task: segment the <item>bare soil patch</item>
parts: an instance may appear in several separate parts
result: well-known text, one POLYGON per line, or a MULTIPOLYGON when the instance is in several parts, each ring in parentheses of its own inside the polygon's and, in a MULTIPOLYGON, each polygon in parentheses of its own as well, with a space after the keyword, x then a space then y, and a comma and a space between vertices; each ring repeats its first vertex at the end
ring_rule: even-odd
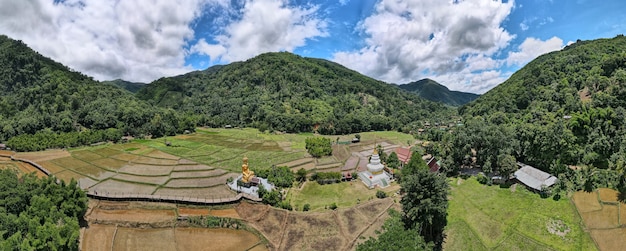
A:
POLYGON ((597 229, 591 230, 591 236, 596 242, 600 250, 624 250, 624 247, 626 247, 626 228, 617 228, 613 229, 597 229))
POLYGON ((236 178, 239 175, 235 173, 229 173, 224 175, 215 177, 205 178, 198 178, 190 179, 186 178, 182 179, 181 178, 177 179, 171 179, 166 185, 166 187, 177 188, 191 188, 210 187, 217 186, 222 184, 226 184, 226 180, 230 177, 236 178))
POLYGON ((178 215, 181 216, 196 216, 209 215, 209 211, 211 211, 207 208, 195 208, 179 207, 178 210, 178 215))
POLYGON ((367 218, 362 214, 358 212, 358 209, 354 208, 350 208, 346 210, 340 210, 338 214, 340 220, 345 228, 346 232, 351 236, 349 237, 355 237, 361 230, 364 227, 369 223, 367 218))
POLYGON ((85 229, 83 237, 81 243, 81 250, 107 251, 112 250, 113 240, 116 228, 115 225, 90 224, 88 228, 85 229))
MULTIPOLYGON (((177 228, 175 233, 177 248, 176 250, 247 250, 253 247, 259 243, 260 239, 250 232, 242 230, 226 229, 185 228, 177 228)), ((258 250, 268 250, 264 245, 259 245, 261 249, 255 249, 258 250)))
POLYGON ((40 178, 45 177, 47 177, 47 175, 35 167, 30 164, 23 162, 19 161, 15 161, 15 165, 19 168, 20 172, 25 173, 35 173, 36 176, 40 178))
POLYGON ((601 211, 596 211, 581 213, 581 215, 587 227, 592 229, 599 228, 614 228, 619 226, 618 221, 618 217, 619 213, 618 210, 618 206, 614 205, 610 205, 604 204, 601 211))
POLYGON ((574 193, 573 197, 572 198, 579 212, 582 213, 600 210, 602 210, 602 206, 600 204, 598 200, 597 194, 595 192, 589 193, 581 191, 574 193))
POLYGON ((234 208, 229 208, 231 209, 219 209, 211 210, 209 213, 210 215, 218 217, 224 217, 240 219, 242 218, 240 216, 234 208))
POLYGON ((267 205, 257 203, 253 203, 246 201, 241 201, 235 208, 236 212, 244 219, 250 221, 256 220, 260 218, 262 216, 271 208, 267 205))
POLYGON ((43 167, 47 169, 49 171, 54 174, 55 173, 61 172, 66 170, 66 168, 60 166, 49 161, 44 161, 37 163, 39 164, 43 167))
POLYGON ((251 223, 260 231, 264 234, 269 241, 277 246, 280 242, 283 234, 282 229, 283 223, 287 216, 287 211, 272 209, 268 213, 265 217, 263 217, 257 221, 251 223))
POLYGON ((332 212, 316 213, 295 213, 291 212, 289 216, 285 230, 284 230, 286 234, 282 240, 282 243, 279 249, 282 250, 302 250, 311 248, 315 250, 337 250, 344 245, 345 240, 341 234, 340 230, 336 223, 332 212))
POLYGON ((174 209, 146 209, 138 208, 116 209, 104 209, 100 207, 97 207, 92 210, 90 215, 86 217, 88 221, 93 222, 129 222, 152 223, 167 222, 176 220, 176 213, 174 209))
POLYGON ((60 149, 55 149, 51 150, 42 151, 34 152, 25 152, 15 153, 14 157, 30 160, 37 163, 42 161, 46 161, 65 157, 70 157, 70 152, 60 149))
POLYGON ((119 227, 116 234, 113 247, 113 250, 119 251, 126 250, 130 251, 141 250, 177 250, 175 233, 173 228, 147 229, 133 228, 119 227))
POLYGON ((225 185, 224 186, 220 186, 205 188, 160 188, 153 194, 164 196, 178 196, 185 197, 202 198, 213 199, 224 198, 228 198, 236 196, 236 193, 231 190, 225 185))

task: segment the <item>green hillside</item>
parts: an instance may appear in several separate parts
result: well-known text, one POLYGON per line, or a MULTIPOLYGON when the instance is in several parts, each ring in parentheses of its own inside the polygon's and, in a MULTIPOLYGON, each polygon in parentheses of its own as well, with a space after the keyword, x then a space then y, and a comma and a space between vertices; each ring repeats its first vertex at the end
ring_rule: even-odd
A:
MULTIPOLYGON (((472 102, 460 108, 460 112, 465 119, 465 126, 447 141, 451 162, 463 163, 470 154, 470 149, 477 151, 477 164, 485 170, 500 171, 506 159, 514 158, 555 174, 570 173, 565 165, 587 166, 623 172, 626 162, 626 39, 623 34, 611 39, 601 39, 590 41, 579 41, 566 47, 562 50, 542 55, 528 64, 503 83, 472 102)), ((614 187, 617 181, 609 177, 597 178, 597 182, 604 182, 605 186, 614 187)), ((578 186, 583 185, 578 181, 571 183, 578 186)), ((604 173, 593 171, 594 175, 604 173)))
POLYGON ((32 135, 39 132, 47 135, 45 141, 41 137, 36 140, 27 137, 9 142, 14 149, 31 150, 38 149, 53 141, 60 143, 46 146, 68 146, 111 138, 119 138, 123 134, 137 135, 142 134, 171 134, 184 129, 180 122, 182 118, 173 111, 154 107, 148 103, 135 98, 133 94, 113 85, 100 83, 87 76, 71 70, 63 65, 43 56, 29 48, 22 42, 0 35, 0 141, 5 141, 18 135, 32 135), (79 138, 77 134, 66 134, 95 130, 112 129, 108 131, 110 137, 105 137, 101 134, 90 134, 93 138, 79 138), (27 148, 17 147, 17 141, 30 144, 27 148), (59 133, 65 133, 66 139, 58 139, 59 133))
POLYGON ((138 97, 159 106, 202 115, 200 124, 215 126, 231 125, 236 126, 249 126, 265 129, 292 132, 308 132, 315 130, 323 134, 338 134, 374 130, 396 130, 413 121, 449 116, 456 111, 401 90, 395 86, 369 78, 335 63, 326 60, 302 57, 289 53, 266 53, 243 62, 238 62, 223 66, 215 66, 203 71, 192 72, 181 76, 160 79, 148 85, 137 93, 138 97))
POLYGON ((407 84, 399 85, 400 88, 417 94, 421 97, 431 101, 443 103, 452 106, 460 106, 470 102, 481 96, 476 94, 457 91, 451 91, 446 87, 433 80, 429 79, 423 79, 418 81, 409 83, 407 84))

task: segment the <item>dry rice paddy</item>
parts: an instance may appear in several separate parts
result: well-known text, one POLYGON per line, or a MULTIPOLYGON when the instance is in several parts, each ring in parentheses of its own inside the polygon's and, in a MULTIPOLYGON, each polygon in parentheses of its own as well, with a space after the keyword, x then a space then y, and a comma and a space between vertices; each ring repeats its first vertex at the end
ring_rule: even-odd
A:
POLYGON ((619 250, 626 246, 626 239, 623 237, 626 236, 626 204, 617 201, 618 192, 614 190, 605 188, 601 188, 596 191, 589 193, 581 191, 575 193, 573 197, 573 201, 583 219, 585 225, 590 232, 592 237, 597 245, 602 250, 619 250))

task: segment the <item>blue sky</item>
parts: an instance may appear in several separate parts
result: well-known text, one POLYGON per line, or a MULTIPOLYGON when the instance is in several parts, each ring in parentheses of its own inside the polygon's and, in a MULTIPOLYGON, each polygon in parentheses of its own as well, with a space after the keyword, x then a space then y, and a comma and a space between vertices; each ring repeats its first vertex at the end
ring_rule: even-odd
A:
POLYGON ((559 49, 574 41, 613 37, 626 32, 626 1, 554 0, 504 1, 478 0, 197 0, 175 1, 146 0, 124 1, 65 0, 0 0, 0 33, 21 40, 42 54, 100 80, 121 79, 144 82, 206 68, 213 65, 245 60, 264 52, 287 51, 304 56, 332 60, 368 76, 391 83, 402 84, 430 77, 453 90, 483 93, 503 82, 514 72, 539 55, 559 49))

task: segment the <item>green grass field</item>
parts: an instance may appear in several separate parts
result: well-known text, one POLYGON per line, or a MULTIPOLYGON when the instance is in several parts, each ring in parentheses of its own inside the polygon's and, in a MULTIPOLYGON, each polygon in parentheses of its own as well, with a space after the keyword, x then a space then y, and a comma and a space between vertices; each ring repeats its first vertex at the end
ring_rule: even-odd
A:
MULTIPOLYGON (((340 208, 348 208, 367 201, 371 199, 377 199, 375 196, 377 189, 368 189, 360 180, 353 180, 355 181, 323 185, 310 181, 305 183, 302 189, 294 188, 290 189, 286 199, 288 201, 298 210, 302 210, 302 207, 306 204, 310 204, 310 211, 323 211, 325 207, 335 203, 340 208)), ((396 183, 382 190, 387 192, 388 196, 392 196, 400 188, 396 183)))
POLYGON ((501 188, 497 186, 486 186, 477 182, 474 177, 466 180, 458 179, 450 179, 451 190, 448 214, 447 238, 443 248, 447 250, 597 250, 589 234, 583 230, 582 221, 574 206, 566 196, 556 201, 551 198, 543 199, 537 194, 530 192, 521 186, 517 186, 514 191, 510 188, 501 188))

